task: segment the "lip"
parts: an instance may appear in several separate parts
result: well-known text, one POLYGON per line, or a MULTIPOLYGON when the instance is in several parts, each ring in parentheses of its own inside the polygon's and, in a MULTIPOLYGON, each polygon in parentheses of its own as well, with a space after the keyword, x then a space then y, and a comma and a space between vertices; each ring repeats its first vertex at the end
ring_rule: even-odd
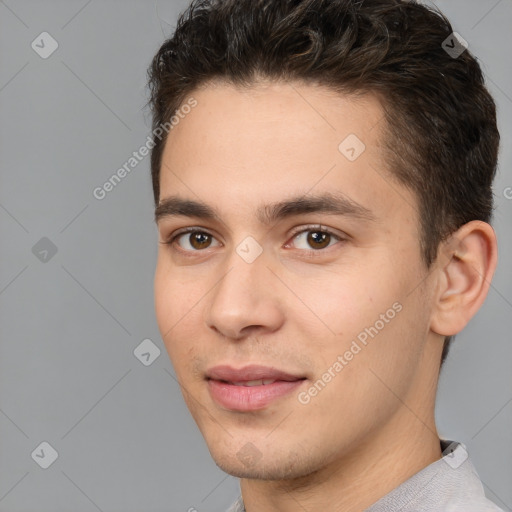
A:
POLYGON ((294 381, 305 378, 301 375, 294 375, 275 368, 261 365, 248 365, 239 369, 236 369, 228 365, 221 365, 210 368, 206 373, 207 378, 216 380, 220 380, 228 382, 239 382, 264 379, 271 379, 285 381, 294 381))
POLYGON ((294 375, 275 368, 259 365, 251 365, 236 369, 228 365, 214 366, 206 372, 207 384, 212 399, 223 408, 234 411, 241 411, 246 412, 264 409, 272 402, 289 394, 303 384, 305 377, 300 375, 294 375), (235 385, 234 382, 241 383, 256 380, 274 380, 274 383, 249 386, 235 385))

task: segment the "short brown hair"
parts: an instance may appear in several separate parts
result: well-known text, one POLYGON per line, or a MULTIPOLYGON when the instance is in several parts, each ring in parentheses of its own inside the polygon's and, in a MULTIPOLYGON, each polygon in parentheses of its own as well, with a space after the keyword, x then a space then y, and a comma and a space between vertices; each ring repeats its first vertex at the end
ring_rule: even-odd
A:
MULTIPOLYGON (((389 170, 398 181, 412 190, 417 195, 421 230, 420 243, 425 264, 429 267, 436 258, 439 243, 464 224, 472 220, 490 222, 493 208, 492 183, 496 170, 499 141, 495 104, 485 86, 480 65, 467 49, 457 56, 445 51, 442 44, 448 39, 454 46, 451 23, 438 11, 413 1, 380 0, 194 0, 178 20, 174 34, 161 47, 153 59, 148 74, 154 130, 172 117, 189 94, 197 87, 215 79, 221 79, 237 85, 251 86, 261 77, 272 80, 301 81, 324 86, 346 94, 371 92, 378 95, 383 105, 387 125, 385 145, 389 150, 389 170)), ((166 138, 155 138, 151 156, 151 170, 155 204, 159 202, 159 180, 162 154, 166 138)), ((441 362, 446 358, 451 337, 446 337, 441 362)))

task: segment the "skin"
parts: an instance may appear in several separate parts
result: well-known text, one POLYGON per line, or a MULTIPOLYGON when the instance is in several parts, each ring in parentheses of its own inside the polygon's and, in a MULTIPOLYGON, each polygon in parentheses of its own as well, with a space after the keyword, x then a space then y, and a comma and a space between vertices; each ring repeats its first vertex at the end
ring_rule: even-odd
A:
POLYGON ((192 92, 198 104, 170 133, 163 153, 160 200, 173 195, 206 203, 219 211, 220 221, 164 215, 157 220, 160 243, 154 284, 157 322, 187 404, 219 468, 241 479, 242 495, 248 512, 307 510, 361 511, 442 455, 433 416, 443 338, 460 331, 483 303, 496 263, 496 240, 491 226, 473 220, 440 246, 437 261, 427 270, 420 251, 417 198, 390 174, 381 140, 386 128, 381 105, 374 95, 350 97, 319 87, 297 83, 260 82, 249 88, 238 88, 223 82, 211 82, 192 92), (226 410, 211 399, 205 377, 206 370, 221 363, 239 368, 248 364, 261 364, 306 377, 299 389, 260 410, 248 412, 226 410), (261 205, 324 192, 338 192, 371 211, 372 219, 315 212, 290 217, 267 225, 259 221, 255 210, 261 205), (298 400, 298 393, 306 391, 349 349, 353 340, 397 302, 402 308, 306 405, 298 400), (352 163, 337 148, 348 134, 355 134, 367 147, 352 163), (235 249, 249 235, 259 243, 263 252, 251 264, 243 260, 235 249), (193 227, 206 234, 205 246, 191 245, 190 234, 184 234, 172 244, 163 244, 180 228, 193 227), (320 224, 334 233, 324 248, 309 244, 307 236, 319 231, 308 226, 320 224), (249 461, 240 454, 252 454, 249 461))

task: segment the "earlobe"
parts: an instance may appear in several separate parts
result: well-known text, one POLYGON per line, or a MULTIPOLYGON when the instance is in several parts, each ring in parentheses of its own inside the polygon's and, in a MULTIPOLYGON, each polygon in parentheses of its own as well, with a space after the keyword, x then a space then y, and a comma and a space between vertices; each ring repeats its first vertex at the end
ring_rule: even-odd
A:
POLYGON ((454 232, 448 240, 442 243, 438 255, 438 287, 434 300, 431 323, 431 330, 436 333, 445 336, 455 335, 463 329, 481 306, 486 298, 497 263, 497 244, 495 232, 489 224, 481 221, 471 221, 454 232))

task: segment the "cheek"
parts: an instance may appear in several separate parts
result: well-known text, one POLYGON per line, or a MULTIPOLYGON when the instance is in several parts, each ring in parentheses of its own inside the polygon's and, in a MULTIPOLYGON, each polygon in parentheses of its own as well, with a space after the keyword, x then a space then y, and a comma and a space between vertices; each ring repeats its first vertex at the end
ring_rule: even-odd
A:
POLYGON ((161 336, 175 370, 179 374, 184 374, 184 366, 196 360, 197 354, 198 327, 202 321, 200 300, 206 292, 201 287, 201 280, 185 281, 176 273, 171 271, 163 262, 159 261, 156 268, 154 283, 154 302, 156 319, 161 336))
POLYGON ((389 286, 375 285, 375 281, 368 269, 360 271, 338 269, 303 280, 298 280, 293 289, 298 299, 294 301, 296 313, 294 317, 303 324, 304 329, 311 334, 316 330, 316 336, 312 336, 312 341, 325 349, 329 344, 325 342, 330 339, 337 348, 356 337, 364 328, 374 324, 379 319, 379 315, 391 307, 395 299, 392 300, 393 292, 389 286))
POLYGON ((410 343, 415 333, 422 329, 422 306, 414 295, 410 293, 417 281, 404 270, 400 271, 395 262, 382 253, 375 261, 366 260, 363 264, 356 264, 337 268, 314 278, 298 281, 294 290, 308 308, 297 302, 296 310, 302 314, 293 316, 301 323, 301 331, 308 334, 308 344, 318 363, 317 371, 330 367, 338 356, 346 354, 351 366, 378 364, 382 361, 392 362, 394 358, 402 359, 401 363, 407 363, 407 359, 417 357, 414 353, 419 348, 410 343))
POLYGON ((172 273, 166 269, 164 265, 159 262, 156 267, 154 286, 154 301, 156 318, 162 339, 171 356, 173 349, 171 340, 175 338, 186 316, 187 311, 191 313, 191 308, 181 286, 172 273))
POLYGON ((167 272, 163 269, 163 265, 159 261, 156 268, 154 282, 154 302, 156 318, 162 338, 165 342, 166 337, 165 334, 172 326, 172 312, 176 309, 174 308, 175 294, 173 291, 174 286, 167 272))
POLYGON ((170 329, 174 329, 175 324, 177 329, 179 325, 193 311, 194 305, 198 300, 194 295, 201 295, 201 280, 196 280, 193 282, 185 281, 179 273, 175 271, 167 261, 165 255, 160 254, 157 263, 154 280, 154 298, 156 318, 163 337, 170 329))

